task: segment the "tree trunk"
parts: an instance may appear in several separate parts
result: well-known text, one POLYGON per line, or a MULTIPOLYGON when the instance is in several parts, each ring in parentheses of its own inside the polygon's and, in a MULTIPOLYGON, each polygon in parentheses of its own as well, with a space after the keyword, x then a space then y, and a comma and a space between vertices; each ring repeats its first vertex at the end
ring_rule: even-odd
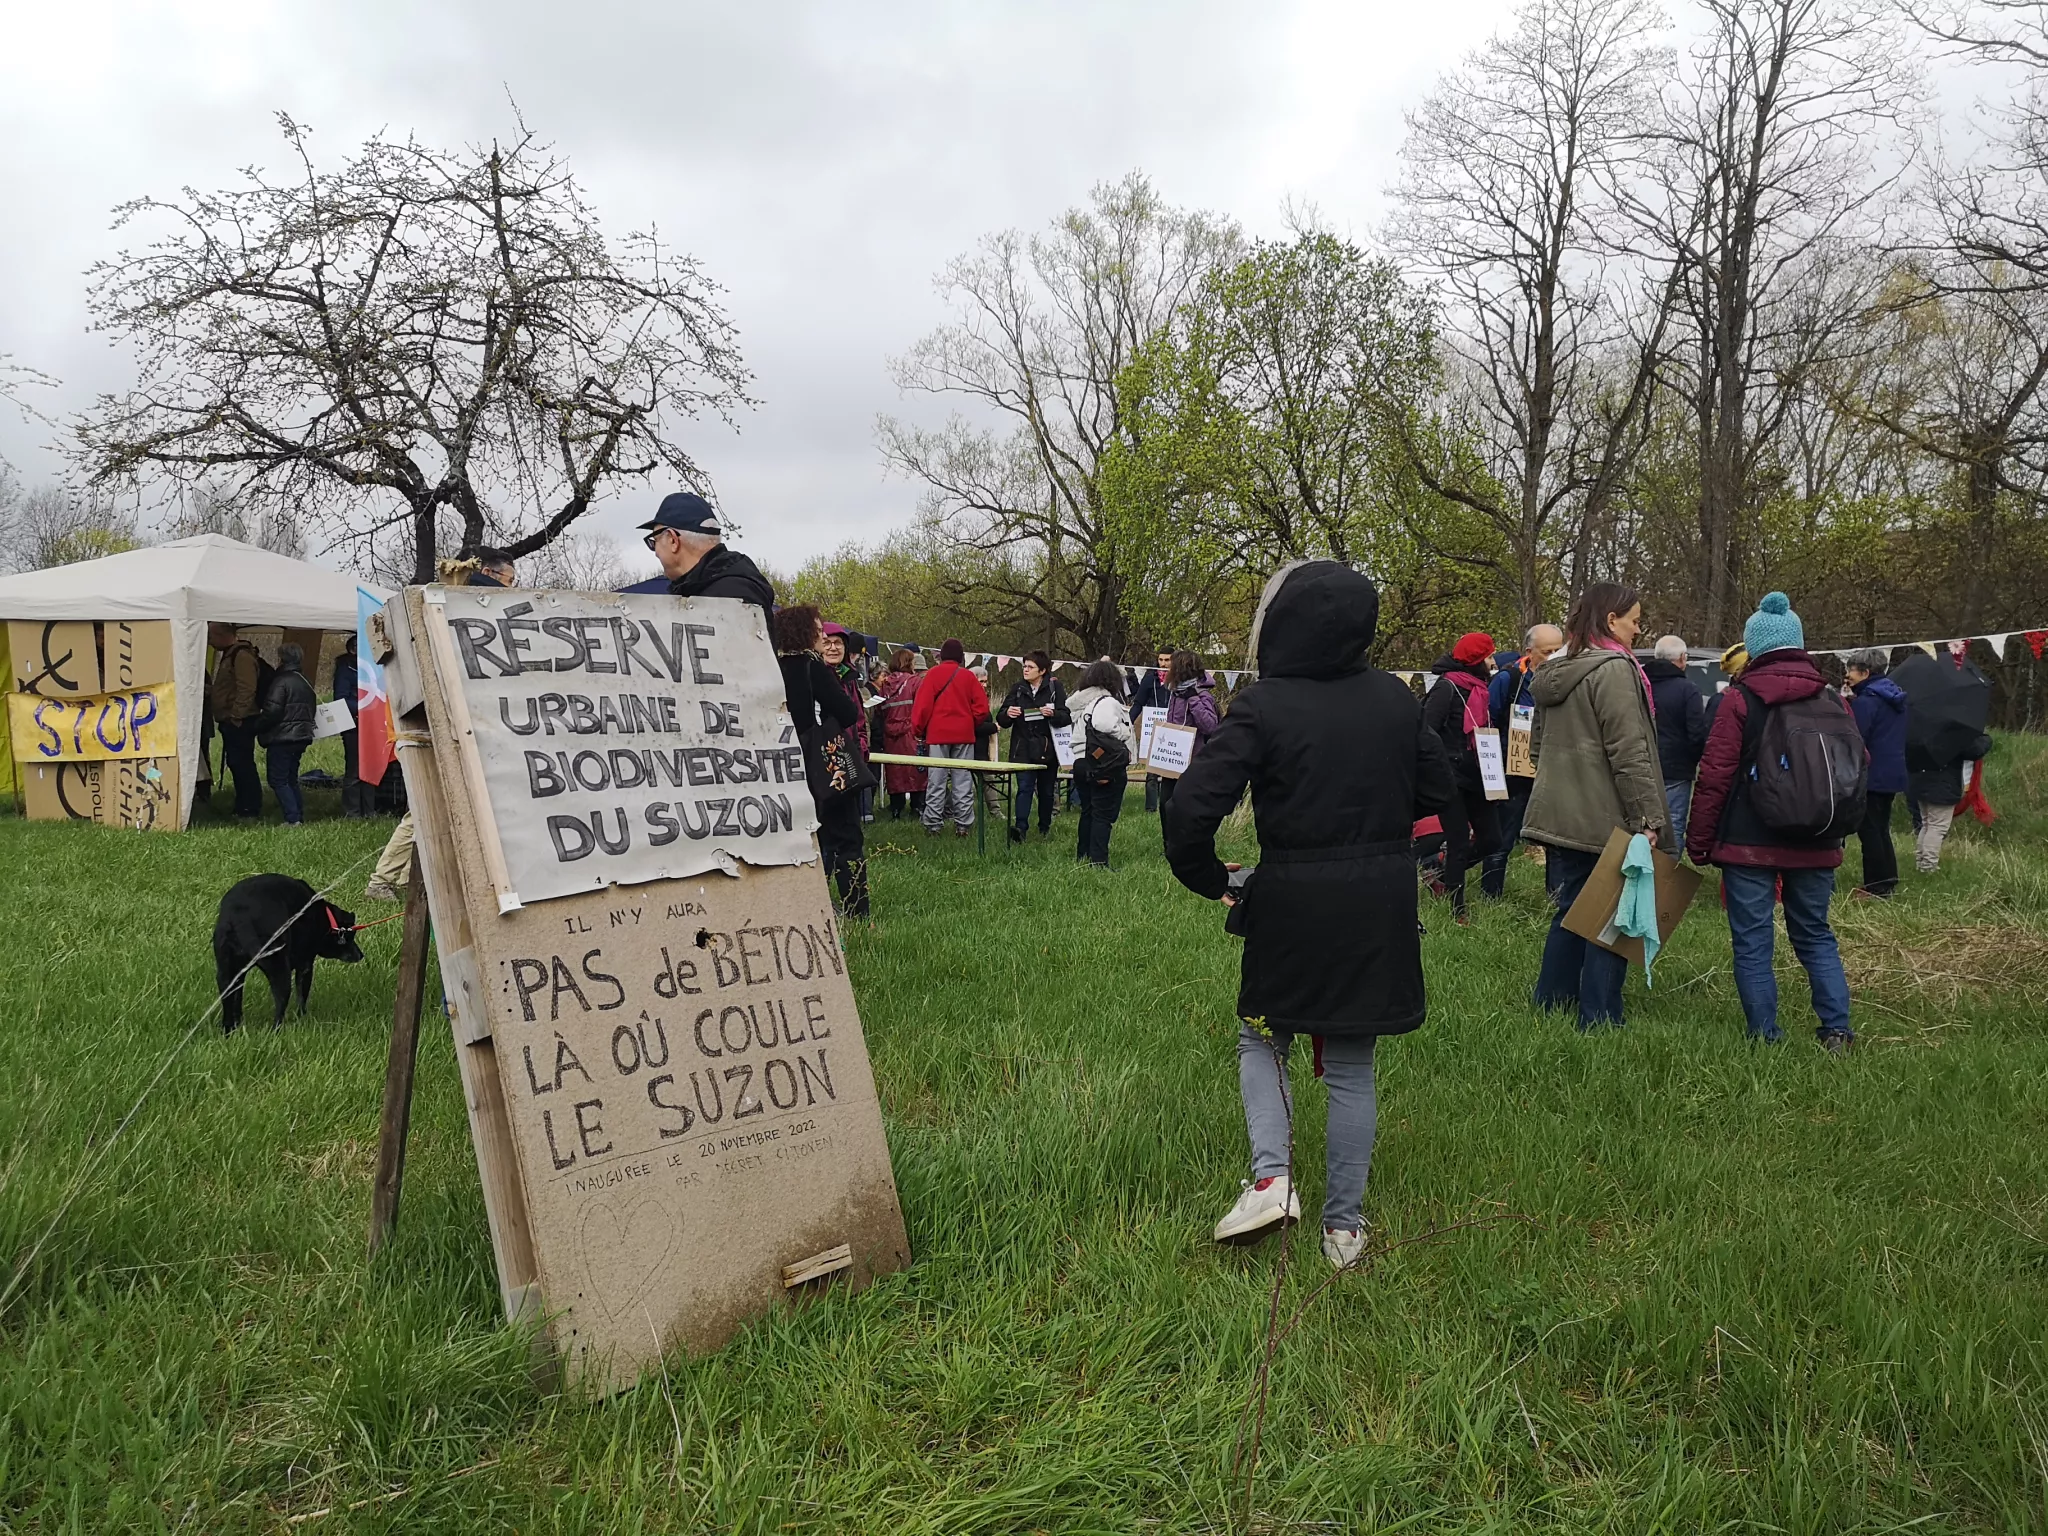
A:
POLYGON ((413 579, 415 584, 430 584, 436 579, 437 551, 437 508, 431 497, 412 499, 412 517, 415 552, 413 579))

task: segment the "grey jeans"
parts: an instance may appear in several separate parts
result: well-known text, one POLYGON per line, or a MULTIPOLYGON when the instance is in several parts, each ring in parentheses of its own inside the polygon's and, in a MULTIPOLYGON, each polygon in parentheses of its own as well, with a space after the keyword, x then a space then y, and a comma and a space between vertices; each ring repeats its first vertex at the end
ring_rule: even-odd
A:
POLYGON ((1678 846, 1682 849, 1686 840, 1689 818, 1689 811, 1694 789, 1694 780, 1687 779, 1680 781, 1665 781, 1663 785, 1670 821, 1678 846))
MULTIPOLYGON (((1325 1195, 1321 1222, 1325 1230, 1362 1231, 1362 1207, 1376 1134, 1375 1037, 1325 1038, 1323 1050, 1324 1081, 1328 1090, 1325 1195)), ((1240 1085, 1251 1146, 1254 1180, 1288 1174, 1292 1102, 1287 1067, 1294 1035, 1276 1030, 1270 1039, 1242 1024, 1238 1044, 1240 1085)))
MULTIPOLYGON (((975 819, 973 773, 967 769, 931 768, 926 770, 927 780, 922 819, 927 830, 937 831, 944 825, 950 804, 953 819, 959 827, 972 826, 975 819)), ((974 744, 928 744, 923 755, 935 758, 970 759, 975 756, 974 744)))

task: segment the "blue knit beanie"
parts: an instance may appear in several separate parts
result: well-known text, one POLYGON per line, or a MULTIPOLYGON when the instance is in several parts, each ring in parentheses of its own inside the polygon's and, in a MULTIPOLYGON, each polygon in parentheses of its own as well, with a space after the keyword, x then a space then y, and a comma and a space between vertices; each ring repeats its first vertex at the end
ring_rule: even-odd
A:
POLYGON ((1744 645, 1753 662, 1768 652, 1788 648, 1805 649, 1803 622, 1792 609, 1786 593, 1774 591, 1765 595, 1759 603, 1757 612, 1750 616, 1744 628, 1744 645))

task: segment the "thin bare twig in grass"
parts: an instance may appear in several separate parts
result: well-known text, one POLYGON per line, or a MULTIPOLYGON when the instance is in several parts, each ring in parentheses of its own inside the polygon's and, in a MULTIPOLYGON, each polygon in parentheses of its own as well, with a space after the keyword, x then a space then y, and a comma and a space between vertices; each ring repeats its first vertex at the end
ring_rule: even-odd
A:
POLYGON ((0 1289, 0 1318, 4 1318, 8 1306, 37 1257, 125 1131, 132 1124, 168 1071, 199 1031, 220 1008, 227 989, 241 984, 256 964, 299 917, 382 851, 374 850, 364 854, 287 918, 177 1041, 112 1132, 81 1165, 41 1234, 17 1263, 4 1289, 0 1289))
POLYGON ((1281 1334, 1278 1343, 1284 1343, 1301 1323, 1310 1309, 1346 1275, 1365 1273, 1374 1267, 1381 1258, 1402 1248, 1436 1241, 1460 1231, 1492 1226, 1511 1221, 1535 1224, 1535 1218, 1520 1213, 1506 1211, 1494 1215, 1472 1218, 1438 1228, 1432 1228, 1413 1237, 1368 1249, 1343 1269, 1335 1270, 1304 1299, 1281 1334))
MULTIPOLYGON (((331 1506, 284 1517, 286 1525, 295 1526, 323 1519, 335 1513, 350 1513, 376 1505, 391 1502, 420 1490, 407 1485, 379 1495, 365 1497, 340 1506, 331 1506)), ((440 1480, 440 1484, 450 1483, 499 1465, 499 1458, 493 1458, 455 1472, 440 1480)))
MULTIPOLYGON (((657 1373, 657 1379, 672 1421, 675 1444, 675 1460, 671 1478, 680 1486, 686 1455, 685 1440, 678 1411, 669 1384, 666 1366, 664 1363, 657 1373)), ((657 1360, 662 1356, 663 1348, 659 1332, 643 1303, 643 1317, 648 1325, 657 1360)))
POLYGON ((1549 1474, 1538 1435, 1525 1401, 1517 1383, 1511 1383, 1523 1419, 1530 1439, 1540 1472, 1548 1480, 1549 1474))

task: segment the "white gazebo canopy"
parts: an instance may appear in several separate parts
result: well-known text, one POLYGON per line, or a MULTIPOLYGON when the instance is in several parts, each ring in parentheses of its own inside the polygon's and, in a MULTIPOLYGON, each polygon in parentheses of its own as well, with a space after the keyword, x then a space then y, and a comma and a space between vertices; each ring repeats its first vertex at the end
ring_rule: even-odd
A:
POLYGON ((0 620, 189 620, 329 630, 356 629, 357 578, 214 534, 206 534, 84 562, 0 578, 0 620))
MULTIPOLYGON (((85 562, 0 577, 0 621, 167 621, 171 627, 180 760, 179 822, 182 826, 198 764, 206 656, 206 625, 212 622, 324 631, 355 631, 357 622, 357 578, 215 534, 205 534, 85 562)), ((388 593, 370 588, 382 600, 388 593)))

